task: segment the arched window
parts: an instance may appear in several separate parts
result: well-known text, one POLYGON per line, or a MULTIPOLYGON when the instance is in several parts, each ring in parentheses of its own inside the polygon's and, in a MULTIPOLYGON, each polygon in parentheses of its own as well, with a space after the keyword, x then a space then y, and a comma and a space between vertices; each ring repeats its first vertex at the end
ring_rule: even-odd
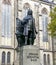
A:
POLYGON ((5 52, 2 52, 2 64, 5 64, 5 52))
POLYGON ((29 3, 25 3, 23 7, 23 16, 24 18, 27 14, 28 10, 30 7, 29 3))
POLYGON ((46 65, 46 55, 45 53, 43 57, 44 61, 44 65, 46 65))
POLYGON ((50 55, 48 53, 47 58, 48 65, 50 65, 50 55))
POLYGON ((3 2, 1 3, 11 5, 10 0, 3 0, 3 2))
POLYGON ((2 5, 2 36, 6 37, 10 37, 11 35, 11 5, 10 0, 3 0, 2 5))
POLYGON ((7 54, 7 64, 10 64, 10 59, 11 53, 9 51, 7 54))
POLYGON ((45 8, 43 8, 42 13, 42 21, 43 33, 43 42, 48 42, 48 31, 47 31, 48 19, 47 9, 45 8))

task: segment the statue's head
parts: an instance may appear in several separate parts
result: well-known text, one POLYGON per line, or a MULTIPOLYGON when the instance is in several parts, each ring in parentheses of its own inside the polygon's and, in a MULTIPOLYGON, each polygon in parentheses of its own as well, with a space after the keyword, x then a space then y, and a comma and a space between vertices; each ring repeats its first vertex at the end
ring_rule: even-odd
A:
POLYGON ((32 13, 33 13, 31 9, 29 9, 27 13, 27 15, 32 15, 32 13))

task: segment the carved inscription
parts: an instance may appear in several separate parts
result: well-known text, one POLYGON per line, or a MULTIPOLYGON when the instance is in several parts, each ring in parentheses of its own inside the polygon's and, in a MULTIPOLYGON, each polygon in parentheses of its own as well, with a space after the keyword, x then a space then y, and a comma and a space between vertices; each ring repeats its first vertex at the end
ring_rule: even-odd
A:
POLYGON ((36 60, 40 57, 38 57, 38 53, 30 53, 27 55, 27 59, 30 59, 32 61, 38 61, 36 60))

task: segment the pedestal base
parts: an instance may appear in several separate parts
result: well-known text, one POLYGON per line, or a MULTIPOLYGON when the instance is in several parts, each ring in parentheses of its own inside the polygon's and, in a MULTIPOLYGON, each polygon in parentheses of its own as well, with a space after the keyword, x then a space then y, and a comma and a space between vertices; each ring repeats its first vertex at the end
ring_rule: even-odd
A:
POLYGON ((20 54, 18 62, 19 61, 20 61, 19 65, 40 65, 39 56, 40 58, 39 54, 40 56, 40 52, 38 47, 33 45, 27 45, 20 48, 20 54))

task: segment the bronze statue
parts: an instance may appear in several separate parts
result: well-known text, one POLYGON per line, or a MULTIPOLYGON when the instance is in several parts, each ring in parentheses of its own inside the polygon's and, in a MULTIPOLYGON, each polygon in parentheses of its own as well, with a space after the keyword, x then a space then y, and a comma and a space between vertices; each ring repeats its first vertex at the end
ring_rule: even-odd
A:
POLYGON ((35 19, 33 17, 32 13, 33 13, 31 9, 29 9, 26 17, 24 17, 22 21, 20 19, 16 20, 18 21, 16 29, 16 35, 18 42, 19 45, 20 43, 20 46, 27 45, 33 45, 34 41, 34 40, 36 37, 37 32, 35 26, 35 19))
POLYGON ((22 24, 22 21, 18 18, 16 18, 16 36, 18 44, 18 48, 20 45, 20 47, 24 45, 24 39, 23 32, 24 28, 22 24))

